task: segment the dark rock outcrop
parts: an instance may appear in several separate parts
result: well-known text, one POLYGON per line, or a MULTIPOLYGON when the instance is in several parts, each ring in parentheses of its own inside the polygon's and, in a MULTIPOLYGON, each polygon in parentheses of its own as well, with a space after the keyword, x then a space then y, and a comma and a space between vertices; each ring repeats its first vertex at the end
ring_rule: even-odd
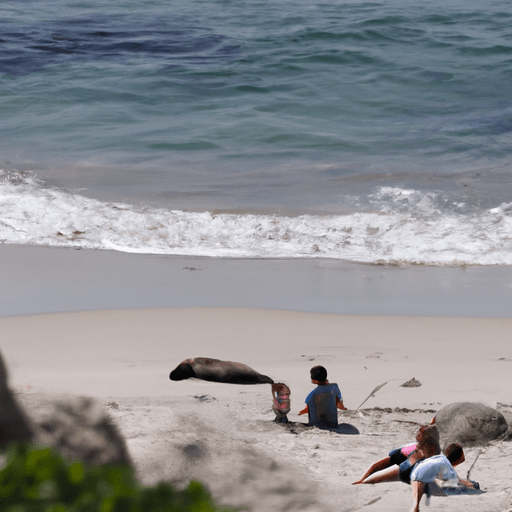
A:
POLYGON ((24 412, 9 387, 7 371, 0 353, 0 449, 4 449, 13 442, 30 442, 37 445, 53 447, 65 458, 71 461, 80 460, 89 465, 116 464, 130 464, 130 458, 123 438, 117 428, 101 405, 91 398, 77 397, 55 398, 47 396, 38 396, 36 401, 32 400, 24 412))
POLYGON ((8 373, 0 353, 0 449, 4 449, 13 442, 28 441, 33 438, 33 432, 28 419, 21 409, 8 386, 8 373))

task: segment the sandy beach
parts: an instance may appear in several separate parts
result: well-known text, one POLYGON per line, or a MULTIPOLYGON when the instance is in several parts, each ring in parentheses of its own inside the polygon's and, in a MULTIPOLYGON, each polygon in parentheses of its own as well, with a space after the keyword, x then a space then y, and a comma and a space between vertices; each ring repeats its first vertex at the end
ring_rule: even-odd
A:
MULTIPOLYGON (((113 253, 0 246, 3 289, 0 305, 1 352, 10 369, 10 386, 25 409, 49 397, 70 394, 95 397, 103 404, 124 435, 141 480, 149 484, 163 479, 183 486, 191 477, 204 481, 219 502, 258 511, 388 511, 409 510, 412 500, 410 487, 401 483, 352 486, 371 463, 385 456, 390 449, 413 440, 419 424, 428 423, 439 408, 457 401, 480 402, 500 410, 511 422, 512 321, 503 302, 510 297, 509 270, 505 267, 493 269, 394 268, 315 261, 234 261, 185 258, 155 258, 113 253), (197 381, 170 382, 168 374, 183 359, 201 356, 241 362, 291 387, 293 427, 275 424, 269 385, 244 386, 197 381), (339 420, 358 427, 359 436, 346 436, 301 426, 306 417, 297 415, 312 387, 308 370, 319 363, 328 369, 330 382, 338 382, 348 411, 339 413, 339 420), (413 377, 422 384, 418 388, 400 386, 413 377), (368 398, 373 388, 385 383, 375 396, 368 398)), ((459 476, 478 480, 487 494, 432 499, 430 510, 509 512, 512 508, 512 489, 510 478, 511 442, 499 441, 487 446, 466 449, 466 462, 457 469, 459 476)))

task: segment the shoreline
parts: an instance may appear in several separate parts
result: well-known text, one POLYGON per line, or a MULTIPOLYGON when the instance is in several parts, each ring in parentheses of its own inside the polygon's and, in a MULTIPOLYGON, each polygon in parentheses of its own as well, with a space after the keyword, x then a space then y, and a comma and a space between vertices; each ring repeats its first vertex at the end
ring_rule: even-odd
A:
POLYGON ((354 315, 508 318, 512 317, 512 266, 474 267, 383 266, 324 259, 286 259, 282 260, 236 259, 128 254, 122 252, 0 244, 0 280, 2 287, 0 298, 0 317, 89 310, 191 307, 234 307, 354 315))

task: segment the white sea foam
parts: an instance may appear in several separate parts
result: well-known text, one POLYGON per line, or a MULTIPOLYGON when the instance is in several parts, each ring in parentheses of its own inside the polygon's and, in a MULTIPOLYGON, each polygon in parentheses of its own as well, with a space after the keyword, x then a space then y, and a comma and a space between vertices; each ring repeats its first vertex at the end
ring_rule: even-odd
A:
POLYGON ((0 171, 0 239, 3 243, 117 250, 138 253, 244 258, 330 258, 372 263, 407 263, 437 265, 512 265, 512 202, 476 213, 459 213, 458 205, 442 210, 438 207, 437 194, 396 188, 380 188, 369 197, 373 210, 345 215, 304 215, 293 217, 272 215, 236 214, 214 214, 207 212, 187 212, 103 202, 47 186, 30 176, 0 171))

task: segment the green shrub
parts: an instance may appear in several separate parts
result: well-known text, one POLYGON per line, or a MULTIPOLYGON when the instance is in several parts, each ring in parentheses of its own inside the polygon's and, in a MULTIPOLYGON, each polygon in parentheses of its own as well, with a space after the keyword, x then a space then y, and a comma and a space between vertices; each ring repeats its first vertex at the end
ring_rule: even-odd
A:
POLYGON ((14 445, 7 452, 5 462, 0 469, 0 502, 2 512, 227 512, 235 509, 216 506, 202 483, 192 481, 184 491, 178 491, 168 484, 161 483, 153 487, 143 487, 137 480, 131 467, 127 466, 112 466, 86 467, 80 462, 69 463, 62 459, 58 453, 49 448, 36 448, 23 445, 14 445))

